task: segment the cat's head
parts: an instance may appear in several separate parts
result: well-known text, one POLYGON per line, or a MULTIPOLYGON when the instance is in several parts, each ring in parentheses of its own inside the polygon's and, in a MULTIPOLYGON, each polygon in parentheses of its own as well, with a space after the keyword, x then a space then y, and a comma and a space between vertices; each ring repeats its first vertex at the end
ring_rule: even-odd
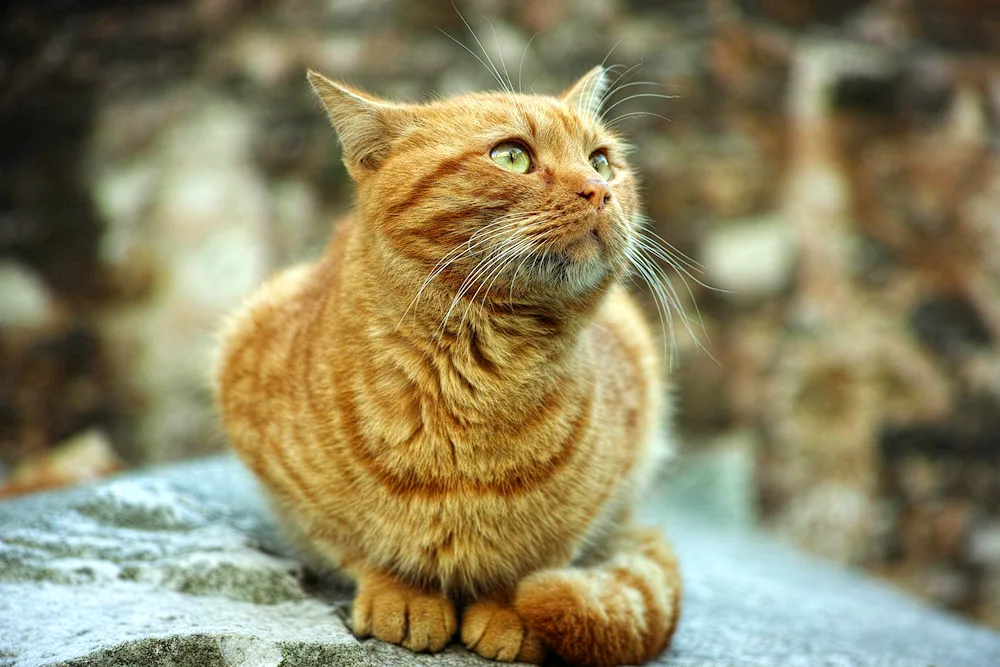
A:
POLYGON ((357 185, 359 207, 367 230, 418 271, 458 290, 527 298, 562 293, 570 296, 592 291, 627 275, 639 213, 635 177, 626 160, 627 145, 601 121, 600 108, 609 84, 607 71, 597 66, 558 97, 501 92, 469 94, 420 104, 389 103, 310 71, 309 80, 324 105, 340 137, 347 169, 357 185))

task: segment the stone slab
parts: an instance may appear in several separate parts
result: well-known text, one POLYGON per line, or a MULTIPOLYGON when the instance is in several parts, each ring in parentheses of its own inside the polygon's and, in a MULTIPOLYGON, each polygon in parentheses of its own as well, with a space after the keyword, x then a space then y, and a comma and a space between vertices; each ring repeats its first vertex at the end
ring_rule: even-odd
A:
MULTIPOLYGON (((373 640, 357 641, 344 624, 351 591, 334 581, 318 581, 291 557, 276 530, 250 474, 231 457, 220 457, 123 476, 94 486, 0 502, 0 666, 50 666, 295 667, 309 665, 431 665, 442 667, 491 664, 455 646, 437 656, 419 655, 373 640)), ((668 525, 680 555, 685 586, 684 614, 673 646, 657 663, 674 667, 1000 667, 1000 636, 924 606, 860 575, 809 559, 752 532, 729 529, 699 515, 696 509, 672 506, 653 493, 643 513, 647 522, 668 525)))

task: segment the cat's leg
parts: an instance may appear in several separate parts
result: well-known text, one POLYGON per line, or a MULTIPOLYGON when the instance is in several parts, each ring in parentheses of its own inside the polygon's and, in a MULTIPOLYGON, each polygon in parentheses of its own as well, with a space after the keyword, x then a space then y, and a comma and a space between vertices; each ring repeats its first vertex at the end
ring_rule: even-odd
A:
POLYGON ((541 664, 548 652, 540 638, 526 627, 514 608, 511 599, 488 599, 475 602, 466 607, 462 615, 461 628, 461 638, 464 645, 470 650, 486 658, 507 662, 514 661, 541 664))
POLYGON ((676 627, 680 611, 681 583, 672 549, 658 530, 629 528, 622 531, 613 543, 613 552, 603 561, 588 567, 557 568, 537 572, 524 579, 518 586, 514 607, 526 626, 563 658, 575 665, 636 665, 650 660, 666 648, 676 627))
POLYGON ((409 585, 390 575, 368 570, 352 571, 357 580, 357 592, 354 599, 352 613, 353 631, 360 637, 372 636, 385 641, 401 645, 411 650, 436 652, 442 650, 457 630, 455 606, 452 600, 439 592, 431 592, 409 585))

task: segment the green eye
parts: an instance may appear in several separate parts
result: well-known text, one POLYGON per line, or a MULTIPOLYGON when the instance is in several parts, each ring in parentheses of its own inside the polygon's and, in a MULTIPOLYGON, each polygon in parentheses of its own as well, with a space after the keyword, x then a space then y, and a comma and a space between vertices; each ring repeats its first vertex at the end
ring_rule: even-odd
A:
POLYGON ((518 173, 527 173, 531 166, 531 160, 527 150, 523 145, 515 142, 505 142, 498 145, 491 150, 490 155, 491 159, 497 164, 505 169, 518 173))
POLYGON ((605 153, 603 150, 597 150, 589 158, 590 163, 603 179, 607 181, 611 180, 612 176, 612 169, 605 153))

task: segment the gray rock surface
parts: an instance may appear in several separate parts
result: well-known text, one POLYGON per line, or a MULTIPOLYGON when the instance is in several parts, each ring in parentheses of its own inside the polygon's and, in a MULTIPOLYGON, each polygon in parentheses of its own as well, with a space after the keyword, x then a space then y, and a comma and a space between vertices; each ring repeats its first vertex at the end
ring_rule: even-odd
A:
MULTIPOLYGON (((0 503, 0 665, 295 667, 301 665, 486 665, 457 646, 438 656, 418 655, 374 640, 358 641, 344 626, 351 592, 336 582, 318 581, 289 556, 266 511, 251 476, 233 459, 222 457, 118 478, 97 486, 0 503)), ((653 497, 647 508, 647 521, 669 524, 680 554, 686 588, 684 615, 673 646, 660 662, 670 666, 995 667, 1000 664, 1000 637, 926 608, 860 576, 806 559, 749 533, 725 529, 698 518, 697 510, 667 512, 661 499, 653 497)))

